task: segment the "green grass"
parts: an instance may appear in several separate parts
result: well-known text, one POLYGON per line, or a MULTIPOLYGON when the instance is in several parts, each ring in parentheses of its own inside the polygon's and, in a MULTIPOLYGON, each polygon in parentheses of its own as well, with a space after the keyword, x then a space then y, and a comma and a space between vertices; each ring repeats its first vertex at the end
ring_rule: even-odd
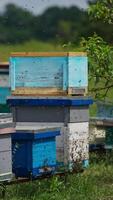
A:
POLYGON ((77 51, 82 50, 78 47, 74 48, 70 46, 61 44, 60 43, 54 44, 56 43, 50 43, 38 41, 32 40, 25 43, 21 44, 10 45, 12 44, 10 44, 4 45, 0 44, 0 61, 8 61, 9 57, 11 52, 36 52, 45 51, 49 52, 58 51, 70 51, 79 50, 77 51))
POLYGON ((10 200, 41 200, 49 200, 47 199, 54 200, 106 200, 113 200, 113 161, 112 156, 108 157, 104 155, 103 159, 100 159, 100 157, 94 154, 91 159, 90 167, 82 173, 80 173, 73 175, 68 175, 65 181, 64 182, 64 178, 59 178, 55 177, 53 178, 40 181, 36 181, 12 186, 8 186, 5 199, 10 200))

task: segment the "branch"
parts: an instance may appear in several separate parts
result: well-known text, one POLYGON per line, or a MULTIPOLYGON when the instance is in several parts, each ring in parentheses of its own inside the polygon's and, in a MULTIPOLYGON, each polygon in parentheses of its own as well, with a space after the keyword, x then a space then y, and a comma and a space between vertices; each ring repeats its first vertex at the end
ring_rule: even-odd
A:
POLYGON ((95 92, 99 90, 99 91, 107 89, 108 90, 113 87, 113 83, 112 85, 104 87, 96 88, 89 90, 89 92, 95 92))

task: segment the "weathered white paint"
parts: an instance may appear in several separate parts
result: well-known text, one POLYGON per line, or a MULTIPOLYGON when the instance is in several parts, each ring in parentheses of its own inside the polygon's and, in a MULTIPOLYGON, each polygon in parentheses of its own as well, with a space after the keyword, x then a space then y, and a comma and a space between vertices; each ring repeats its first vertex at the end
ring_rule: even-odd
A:
POLYGON ((12 159, 11 144, 11 136, 8 134, 4 134, 6 135, 0 135, 0 181, 10 180, 12 176, 12 159))
POLYGON ((84 122, 80 123, 68 123, 68 125, 66 129, 64 140, 64 162, 67 164, 71 162, 76 162, 85 160, 89 158, 89 152, 88 154, 89 148, 88 150, 89 144, 88 140, 89 132, 89 126, 88 122, 84 122))
POLYGON ((106 133, 105 128, 101 126, 102 127, 99 127, 95 125, 90 124, 89 129, 89 143, 92 144, 101 144, 105 142, 105 137, 106 133))

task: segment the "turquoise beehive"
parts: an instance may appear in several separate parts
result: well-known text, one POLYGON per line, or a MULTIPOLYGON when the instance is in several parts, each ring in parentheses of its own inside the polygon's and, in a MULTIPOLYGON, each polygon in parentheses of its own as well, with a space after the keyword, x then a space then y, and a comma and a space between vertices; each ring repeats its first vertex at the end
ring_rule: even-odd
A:
POLYGON ((12 94, 17 95, 69 95, 83 95, 87 92, 88 80, 88 61, 86 53, 80 52, 60 52, 58 53, 55 52, 51 53, 15 53, 11 55, 10 60, 10 77, 12 94))

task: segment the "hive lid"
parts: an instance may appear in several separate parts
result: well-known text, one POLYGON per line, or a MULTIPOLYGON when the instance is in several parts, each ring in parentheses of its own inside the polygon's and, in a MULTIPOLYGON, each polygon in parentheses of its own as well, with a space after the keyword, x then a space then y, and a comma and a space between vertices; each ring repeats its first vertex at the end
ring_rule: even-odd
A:
POLYGON ((30 97, 25 96, 21 97, 23 96, 12 96, 7 98, 7 103, 11 106, 18 106, 22 105, 33 106, 87 106, 94 103, 93 102, 93 101, 91 97, 63 97, 59 96, 55 97, 32 97, 28 96, 30 97))
POLYGON ((15 127, 16 132, 22 132, 26 133, 24 132, 29 133, 41 133, 47 131, 45 132, 50 131, 60 131, 60 127, 51 126, 50 124, 50 126, 44 125, 40 125, 42 124, 38 125, 37 123, 32 123, 30 124, 26 122, 26 123, 20 125, 16 125, 16 129, 15 127))
POLYGON ((55 137, 59 135, 60 135, 60 128, 56 127, 48 127, 44 126, 46 127, 39 125, 41 126, 35 126, 27 125, 29 126, 25 125, 27 126, 16 126, 16 132, 12 135, 12 139, 20 140, 23 139, 27 140, 32 139, 41 139, 55 137))

